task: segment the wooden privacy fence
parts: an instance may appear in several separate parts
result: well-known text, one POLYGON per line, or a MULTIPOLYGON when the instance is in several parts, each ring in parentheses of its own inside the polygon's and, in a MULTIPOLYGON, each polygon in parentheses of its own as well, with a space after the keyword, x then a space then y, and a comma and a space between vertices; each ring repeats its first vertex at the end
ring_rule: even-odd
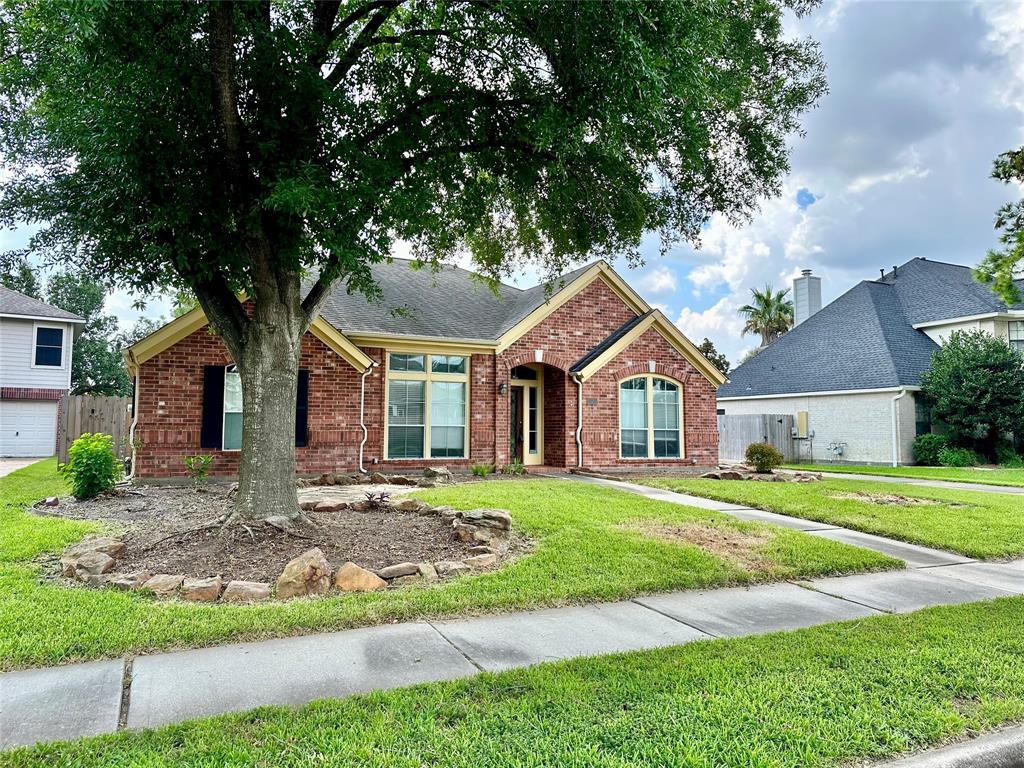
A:
POLYGON ((70 446, 75 439, 86 433, 103 433, 112 435, 115 453, 122 459, 131 454, 128 439, 131 418, 130 413, 132 399, 128 397, 76 395, 65 395, 59 403, 57 446, 58 460, 66 463, 70 446))
POLYGON ((766 442, 777 448, 783 455, 788 464, 797 461, 796 441, 791 435, 796 422, 793 415, 763 414, 761 415, 718 415, 720 461, 743 461, 746 449, 751 443, 766 442))

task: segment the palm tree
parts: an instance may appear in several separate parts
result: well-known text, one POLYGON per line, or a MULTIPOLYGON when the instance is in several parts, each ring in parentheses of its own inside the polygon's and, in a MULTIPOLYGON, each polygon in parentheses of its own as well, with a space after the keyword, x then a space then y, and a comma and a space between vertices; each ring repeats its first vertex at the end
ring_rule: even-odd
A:
POLYGON ((753 300, 751 304, 745 305, 738 310, 746 321, 742 334, 754 333, 759 334, 762 340, 762 347, 772 342, 792 327, 794 320, 794 310, 792 301, 786 298, 789 289, 776 291, 768 283, 763 290, 751 289, 753 300))

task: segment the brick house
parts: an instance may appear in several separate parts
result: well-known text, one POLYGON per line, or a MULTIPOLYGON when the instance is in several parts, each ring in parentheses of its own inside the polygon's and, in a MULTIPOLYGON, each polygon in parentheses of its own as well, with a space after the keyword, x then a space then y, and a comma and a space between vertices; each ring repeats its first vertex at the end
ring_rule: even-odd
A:
MULTIPOLYGON (((410 269, 408 261, 398 260, 373 267, 384 298, 377 303, 336 289, 303 340, 296 414, 297 471, 309 475, 332 471, 416 469, 432 464, 462 469, 476 463, 506 464, 517 458, 527 465, 623 467, 718 464, 715 388, 725 379, 660 311, 650 308, 603 260, 564 275, 549 294, 543 285, 524 290, 502 285, 495 293, 466 270, 446 266, 437 272, 410 269)), ((241 441, 241 396, 239 380, 222 342, 209 329, 202 309, 195 309, 145 338, 125 352, 137 392, 133 434, 135 475, 144 478, 184 476, 186 455, 214 454, 213 474, 236 475, 241 441)))

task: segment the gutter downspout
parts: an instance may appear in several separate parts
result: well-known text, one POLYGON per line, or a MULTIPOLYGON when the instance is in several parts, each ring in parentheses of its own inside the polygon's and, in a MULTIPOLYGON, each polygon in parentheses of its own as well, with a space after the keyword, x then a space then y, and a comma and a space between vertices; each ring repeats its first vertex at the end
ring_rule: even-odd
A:
POLYGON ((129 441, 131 448, 131 469, 125 480, 130 482, 136 474, 136 450, 135 433, 139 417, 139 398, 140 376, 140 366, 135 362, 133 357, 130 352, 125 352, 130 364, 135 370, 133 392, 133 407, 132 420, 129 430, 129 441))
POLYGON ((575 438, 577 446, 577 468, 583 468, 583 445, 582 441, 583 413, 583 383, 582 378, 577 375, 575 379, 577 386, 577 426, 575 432, 575 438))
POLYGON ((902 389, 897 395, 892 398, 891 405, 892 427, 892 466, 896 468, 899 464, 900 434, 898 408, 898 403, 907 393, 907 389, 902 389))
POLYGON ((365 424, 364 416, 365 400, 365 382, 366 378, 379 363, 373 362, 369 368, 362 374, 361 381, 360 406, 360 425, 363 435, 359 445, 358 464, 359 473, 366 474, 364 466, 364 447, 368 439, 368 430, 365 424))

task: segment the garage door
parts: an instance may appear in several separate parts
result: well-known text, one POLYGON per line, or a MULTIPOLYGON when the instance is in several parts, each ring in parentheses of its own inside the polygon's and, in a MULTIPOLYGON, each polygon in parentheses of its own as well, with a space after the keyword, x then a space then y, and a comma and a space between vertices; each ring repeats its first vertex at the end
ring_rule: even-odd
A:
POLYGON ((0 404, 0 456, 9 457, 47 457, 54 454, 57 411, 57 403, 53 402, 2 400, 0 404))

